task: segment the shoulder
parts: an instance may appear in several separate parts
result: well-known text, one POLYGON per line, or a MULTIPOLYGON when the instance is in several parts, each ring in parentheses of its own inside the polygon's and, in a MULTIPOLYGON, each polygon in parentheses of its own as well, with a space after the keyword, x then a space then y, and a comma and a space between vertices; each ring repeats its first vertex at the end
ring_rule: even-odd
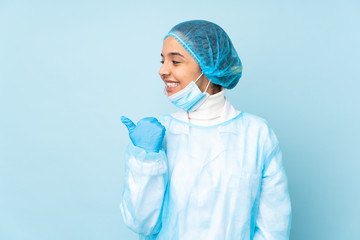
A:
POLYGON ((242 130, 244 130, 250 134, 256 134, 259 138, 260 141, 271 142, 276 145, 277 143, 278 145, 278 140, 275 133, 270 125, 268 121, 261 117, 250 113, 244 112, 242 114, 241 121, 241 125, 245 128, 242 130))
POLYGON ((172 117, 170 114, 168 114, 158 117, 158 121, 163 125, 166 127, 168 126, 170 121, 172 117))
POLYGON ((246 112, 242 112, 242 116, 241 118, 243 123, 246 124, 261 128, 270 128, 270 126, 268 122, 263 118, 259 116, 246 112))

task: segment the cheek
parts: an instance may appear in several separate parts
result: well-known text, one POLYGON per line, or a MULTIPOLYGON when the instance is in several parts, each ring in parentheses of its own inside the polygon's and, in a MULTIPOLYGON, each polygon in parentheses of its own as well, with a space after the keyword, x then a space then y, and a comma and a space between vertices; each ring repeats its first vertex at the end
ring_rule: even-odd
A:
POLYGON ((180 89, 182 89, 186 87, 190 82, 194 81, 198 78, 201 73, 201 72, 200 68, 196 68, 196 66, 192 66, 186 65, 184 64, 183 66, 179 66, 178 68, 173 69, 172 73, 176 80, 180 82, 180 89))
POLYGON ((179 69, 179 71, 174 72, 173 71, 174 75, 176 81, 179 81, 180 85, 181 90, 182 89, 184 88, 192 81, 191 76, 190 74, 186 73, 186 71, 179 69))
POLYGON ((184 84, 186 86, 191 82, 196 80, 199 76, 201 73, 202 72, 197 73, 199 72, 195 72, 191 71, 193 72, 187 72, 187 74, 183 74, 181 83, 184 84))

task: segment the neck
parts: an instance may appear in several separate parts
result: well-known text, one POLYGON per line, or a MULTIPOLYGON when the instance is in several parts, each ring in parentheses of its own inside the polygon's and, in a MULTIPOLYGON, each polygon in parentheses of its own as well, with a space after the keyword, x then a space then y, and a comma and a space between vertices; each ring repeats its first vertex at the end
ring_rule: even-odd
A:
POLYGON ((216 85, 211 82, 210 85, 209 89, 206 91, 211 95, 213 95, 219 93, 222 89, 220 85, 216 85))

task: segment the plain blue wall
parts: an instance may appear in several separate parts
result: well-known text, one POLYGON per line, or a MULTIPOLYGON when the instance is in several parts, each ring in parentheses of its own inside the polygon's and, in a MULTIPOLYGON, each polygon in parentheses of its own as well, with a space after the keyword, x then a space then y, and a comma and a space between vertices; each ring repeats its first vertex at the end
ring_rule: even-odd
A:
POLYGON ((82 239, 93 240, 138 239, 124 224, 118 209, 122 190, 124 167, 123 153, 128 142, 127 130, 120 122, 120 116, 124 114, 136 121, 145 116, 159 116, 176 110, 162 94, 163 85, 158 75, 162 39, 172 26, 182 21, 193 19, 203 19, 216 22, 228 32, 242 60, 244 68, 243 76, 238 86, 226 94, 236 108, 261 116, 269 121, 281 141, 293 207, 292 240, 331 239, 354 239, 360 235, 360 177, 357 173, 360 166, 359 152, 360 116, 359 110, 360 8, 359 1, 222 1, 106 1, 0 1, 0 240, 47 240, 82 239))

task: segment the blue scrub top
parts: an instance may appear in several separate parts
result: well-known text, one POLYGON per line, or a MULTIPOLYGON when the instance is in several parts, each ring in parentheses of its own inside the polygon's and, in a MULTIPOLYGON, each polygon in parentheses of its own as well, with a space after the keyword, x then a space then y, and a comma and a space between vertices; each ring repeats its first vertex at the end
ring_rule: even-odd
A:
POLYGON ((240 113, 235 117, 219 125, 204 127, 181 121, 170 115, 165 116, 160 119, 161 123, 166 127, 166 133, 163 144, 163 149, 158 153, 149 153, 142 149, 130 144, 125 154, 126 162, 125 182, 122 200, 120 207, 125 223, 134 231, 140 235, 140 239, 181 240, 204 239, 208 240, 261 239, 289 239, 291 216, 291 207, 287 184, 287 179, 283 165, 281 149, 277 137, 266 121, 259 117, 246 113, 240 113))

